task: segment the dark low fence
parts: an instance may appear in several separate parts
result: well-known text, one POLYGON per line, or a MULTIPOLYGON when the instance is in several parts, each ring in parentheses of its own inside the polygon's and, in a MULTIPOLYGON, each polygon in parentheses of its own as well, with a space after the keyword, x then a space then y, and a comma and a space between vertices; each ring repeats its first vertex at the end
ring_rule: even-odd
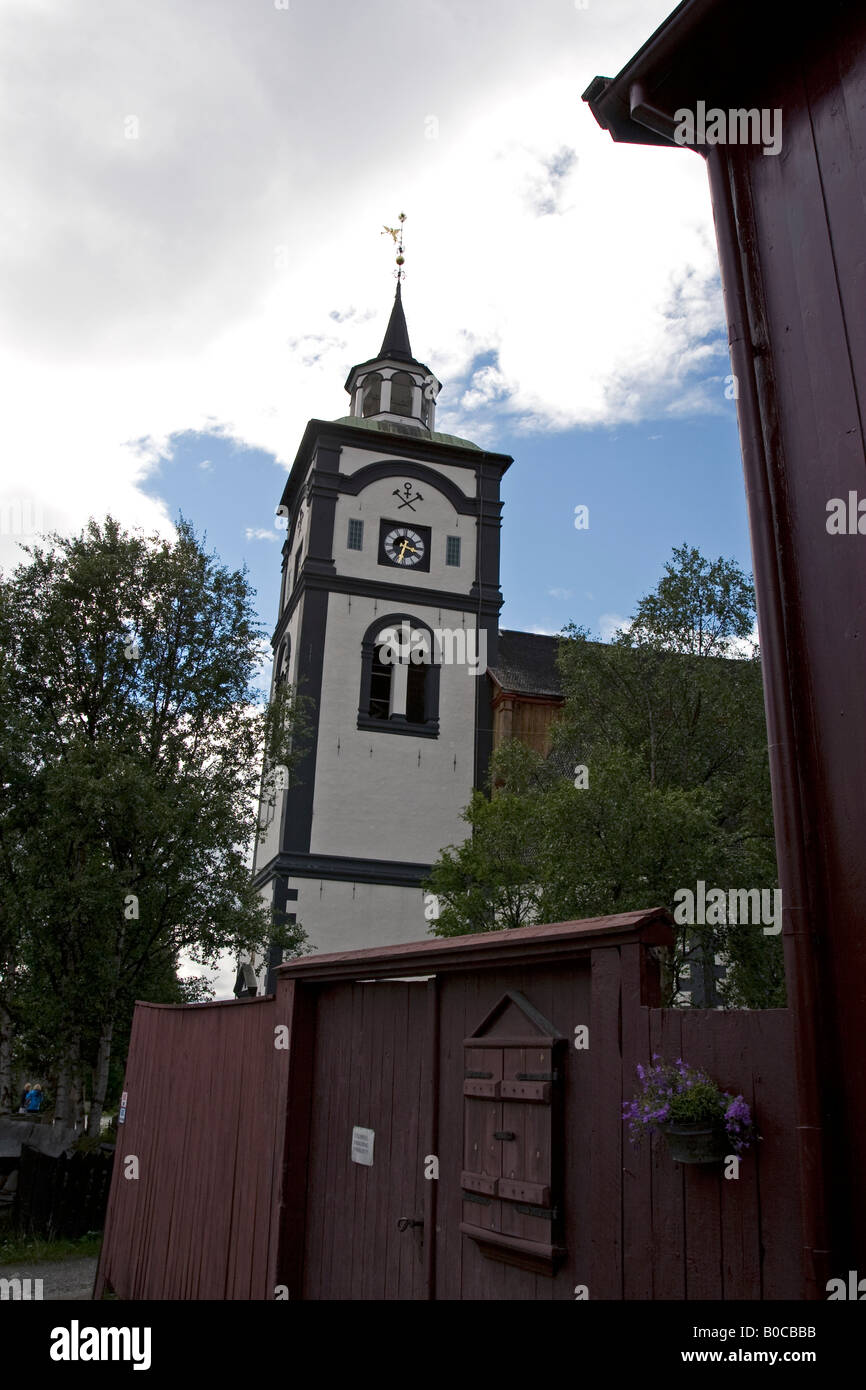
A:
POLYGON ((25 1143, 21 1152, 16 1200, 13 1209, 13 1223, 21 1235, 42 1237, 46 1239, 77 1239, 89 1232, 101 1230, 104 1224, 114 1160, 114 1146, 107 1143, 89 1151, 69 1150, 53 1156, 25 1143))

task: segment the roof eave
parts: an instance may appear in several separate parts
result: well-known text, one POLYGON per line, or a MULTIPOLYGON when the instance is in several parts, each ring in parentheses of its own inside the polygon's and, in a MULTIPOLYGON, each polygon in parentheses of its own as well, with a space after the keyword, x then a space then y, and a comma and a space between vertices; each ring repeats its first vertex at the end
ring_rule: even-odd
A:
POLYGON ((684 0, 613 78, 595 77, 582 95, 599 124, 617 142, 673 147, 670 116, 682 103, 709 96, 717 80, 730 89, 733 80, 740 81, 749 65, 753 71, 761 71, 761 51, 768 43, 777 53, 790 29, 790 11, 781 6, 781 0, 765 0, 759 7, 745 0, 684 0))

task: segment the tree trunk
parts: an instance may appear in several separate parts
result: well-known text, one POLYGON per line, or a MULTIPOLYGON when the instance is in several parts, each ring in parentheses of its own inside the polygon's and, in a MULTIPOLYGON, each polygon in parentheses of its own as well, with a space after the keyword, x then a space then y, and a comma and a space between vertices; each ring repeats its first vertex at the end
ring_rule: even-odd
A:
POLYGON ((108 1082, 113 1030, 113 1021, 109 1021, 100 1037, 97 1058, 97 1063, 94 1076, 92 1099, 88 1118, 87 1131, 88 1138, 100 1134, 100 1125, 108 1082))
POLYGON ((77 1038, 69 1042, 69 1046, 62 1059, 58 1071, 57 1092, 54 1111, 55 1123, 71 1128, 81 1127, 84 1119, 82 1097, 79 1043, 77 1038))
POLYGON ((12 1045, 13 1029, 12 1020, 6 1008, 0 1003, 0 1113, 18 1110, 19 1098, 13 1094, 12 1083, 12 1045))

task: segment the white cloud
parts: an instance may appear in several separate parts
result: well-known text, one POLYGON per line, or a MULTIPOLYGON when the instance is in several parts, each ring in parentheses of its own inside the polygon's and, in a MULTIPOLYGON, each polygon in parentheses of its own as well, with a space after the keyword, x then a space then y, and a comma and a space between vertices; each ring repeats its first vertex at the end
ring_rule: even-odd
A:
POLYGON ((263 528, 255 528, 247 527, 245 530, 245 537, 247 541, 254 540, 261 540, 276 541, 280 539, 279 534, 275 531, 263 528))
MULTIPOLYGON (((615 72, 664 17, 670 0, 625 0, 581 12, 557 0, 527 8, 522 0, 426 0, 398 9, 387 0, 250 6, 239 0, 151 0, 0 0, 5 22, 0 75, 0 139, 5 135, 4 228, 0 238, 2 446, 7 465, 0 500, 42 508, 47 529, 76 530, 90 514, 111 511, 126 524, 170 530, 166 507, 140 490, 176 434, 211 430, 273 453, 286 469, 308 418, 346 413, 342 384, 349 366, 375 353, 391 305, 392 246, 378 231, 406 207, 406 303, 414 351, 444 380, 439 427, 493 445, 502 416, 521 431, 635 420, 648 413, 706 408, 715 396, 695 384, 723 366, 708 337, 723 321, 704 163, 690 152, 614 145, 576 95, 597 72, 615 72)), ((15 536, 0 535, 0 560, 10 560, 15 536)))
POLYGON ((602 642, 610 642, 618 630, 628 630, 631 626, 630 621, 615 613, 605 613, 600 615, 598 622, 602 642))
POLYGON ((548 590, 548 594, 556 599, 565 600, 572 596, 573 591, 569 589, 559 588, 552 588, 548 590))

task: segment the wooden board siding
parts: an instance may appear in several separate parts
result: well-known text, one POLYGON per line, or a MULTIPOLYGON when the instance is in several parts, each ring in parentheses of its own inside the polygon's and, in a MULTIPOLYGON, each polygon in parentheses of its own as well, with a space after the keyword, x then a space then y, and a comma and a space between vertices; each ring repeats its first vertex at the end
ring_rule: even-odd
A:
MULTIPOLYGON (((584 94, 599 122, 618 141, 665 146, 673 158, 696 158, 675 145, 675 113, 698 105, 781 114, 781 145, 773 150, 756 143, 695 146, 706 158, 717 235, 748 506, 760 635, 788 990, 794 1045, 793 1078, 798 1096, 798 1169, 803 1192, 802 1236, 808 1297, 824 1297, 827 1279, 862 1264, 866 1250, 866 1119, 862 1085, 866 1069, 866 935, 861 928, 866 887, 866 724, 861 716, 866 679, 866 537, 857 528, 866 488, 866 255, 866 10, 844 0, 815 9, 809 26, 798 24, 782 0, 685 0, 613 79, 596 77, 584 94), (854 495, 854 534, 828 532, 828 502, 854 495)), ((677 236, 676 210, 669 228, 677 236)))
MULTIPOLYGON (((769 79, 760 103, 784 109, 784 146, 780 158, 743 157, 729 167, 749 245, 743 264, 749 308, 770 349, 756 366, 770 473, 774 535, 783 538, 780 554, 787 671, 777 673, 790 691, 794 737, 788 756, 795 761, 808 858, 803 898, 796 894, 781 854, 780 873, 792 914, 785 931, 805 934, 809 955, 818 947, 818 1062, 824 1085, 823 1110, 830 1119, 825 1162, 834 1179, 826 1184, 835 1274, 856 1264, 866 1249, 866 1190, 859 1176, 866 1167, 866 1128, 862 1090, 866 1051, 862 1020, 866 999, 866 936, 862 928, 866 859, 862 851, 866 779, 866 729, 862 717, 866 672, 866 536, 827 534, 827 504, 830 498, 866 497, 866 438, 864 432, 866 357, 866 18, 861 7, 851 5, 821 42, 803 33, 796 62, 769 79)), ((827 1270, 816 1269, 819 1288, 827 1270)))
POLYGON ((518 694, 504 694, 497 697, 493 704, 493 744, 494 750, 509 738, 514 738, 545 756, 550 748, 552 726, 562 715, 564 702, 560 699, 545 699, 541 697, 522 697, 518 694))
POLYGON ((267 1285, 271 1228, 277 1229, 277 1200, 284 1139, 278 1127, 280 1093, 287 1087, 288 1053, 274 1048, 277 1001, 272 998, 184 1007, 136 1005, 125 1084, 128 1099, 125 1124, 120 1125, 105 1234, 96 1286, 99 1293, 105 1281, 124 1299, 263 1299, 274 1295, 267 1285), (126 1156, 138 1157, 139 1178, 124 1177, 126 1156))

